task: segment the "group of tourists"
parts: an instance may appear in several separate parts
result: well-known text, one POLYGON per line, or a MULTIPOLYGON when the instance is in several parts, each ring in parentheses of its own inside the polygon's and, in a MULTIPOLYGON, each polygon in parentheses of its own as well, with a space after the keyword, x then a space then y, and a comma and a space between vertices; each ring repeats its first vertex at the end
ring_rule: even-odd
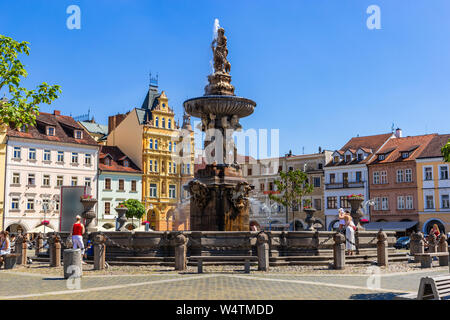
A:
POLYGON ((356 227, 351 216, 350 211, 340 208, 339 211, 339 232, 341 232, 345 234, 346 242, 346 254, 349 255, 353 255, 356 253, 355 236, 356 227))

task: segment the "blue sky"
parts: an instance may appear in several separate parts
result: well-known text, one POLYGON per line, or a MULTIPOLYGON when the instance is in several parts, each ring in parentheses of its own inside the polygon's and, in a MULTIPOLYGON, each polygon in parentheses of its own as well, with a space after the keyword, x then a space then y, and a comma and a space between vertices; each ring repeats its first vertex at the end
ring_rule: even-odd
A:
POLYGON ((141 105, 148 87, 149 70, 159 74, 160 89, 165 90, 178 117, 182 118, 182 102, 188 98, 202 95, 210 69, 212 31, 214 19, 218 18, 228 37, 232 78, 237 94, 257 101, 256 113, 240 122, 246 128, 280 129, 280 153, 284 155, 290 149, 296 154, 315 152, 320 147, 333 150, 341 147, 353 136, 389 132, 393 123, 402 128, 405 136, 437 132, 449 134, 450 98, 450 2, 446 0, 370 0, 366 0, 220 1, 207 0, 185 1, 111 0, 17 0, 0 2, 0 33, 31 44, 31 55, 23 59, 30 75, 23 83, 30 88, 43 81, 62 85, 63 94, 52 106, 42 106, 43 111, 61 110, 65 114, 84 114, 90 107, 97 122, 106 123, 108 115, 124 112, 141 105), (69 30, 66 26, 66 8, 73 3, 81 8, 81 30, 69 30), (381 10, 381 30, 369 30, 366 26, 367 6, 377 4, 381 10))

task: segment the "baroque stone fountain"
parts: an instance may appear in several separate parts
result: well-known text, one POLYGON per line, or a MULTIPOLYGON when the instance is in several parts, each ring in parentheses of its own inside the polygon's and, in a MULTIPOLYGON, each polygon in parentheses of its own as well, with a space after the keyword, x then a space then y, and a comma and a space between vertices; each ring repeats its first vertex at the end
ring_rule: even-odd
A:
POLYGON ((204 145, 207 166, 196 173, 195 179, 189 182, 186 188, 191 194, 190 212, 191 216, 191 231, 249 231, 249 214, 250 208, 249 193, 253 188, 242 176, 242 171, 237 161, 237 152, 232 135, 237 130, 242 128, 238 119, 251 115, 256 105, 252 100, 236 96, 231 81, 230 71, 231 65, 227 59, 228 51, 224 28, 218 27, 216 36, 211 45, 213 53, 214 71, 208 78, 209 83, 205 88, 205 94, 201 97, 186 100, 183 105, 187 114, 201 119, 203 132, 205 132, 205 141, 204 145))

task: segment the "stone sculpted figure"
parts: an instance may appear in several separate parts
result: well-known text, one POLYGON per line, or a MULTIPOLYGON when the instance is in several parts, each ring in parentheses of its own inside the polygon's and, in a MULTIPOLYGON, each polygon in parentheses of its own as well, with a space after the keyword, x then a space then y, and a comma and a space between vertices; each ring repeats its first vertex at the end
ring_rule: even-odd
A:
POLYGON ((233 190, 232 188, 229 194, 229 198, 235 208, 238 212, 241 212, 246 209, 249 205, 249 199, 248 199, 250 191, 254 188, 251 187, 248 182, 244 181, 242 181, 237 184, 233 190))
POLYGON ((233 129, 238 130, 242 129, 242 127, 239 122, 239 117, 237 115, 233 115, 231 118, 230 125, 233 129))
POLYGON ((227 59, 228 52, 227 45, 227 39, 225 35, 224 36, 225 31, 222 27, 217 30, 217 38, 214 39, 211 45, 213 53, 214 64, 214 68, 215 72, 228 73, 230 72, 231 65, 227 59))
POLYGON ((188 185, 188 189, 191 195, 196 206, 202 209, 206 206, 209 196, 209 194, 207 186, 203 183, 197 180, 191 180, 188 185))

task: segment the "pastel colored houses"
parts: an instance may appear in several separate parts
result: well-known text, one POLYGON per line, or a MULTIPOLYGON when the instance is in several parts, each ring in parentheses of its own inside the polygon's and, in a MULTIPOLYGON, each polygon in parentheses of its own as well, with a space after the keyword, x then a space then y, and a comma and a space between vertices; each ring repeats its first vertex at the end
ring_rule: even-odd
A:
MULTIPOLYGON (((142 172, 138 166, 126 155, 117 147, 113 146, 102 146, 100 150, 99 161, 98 190, 98 224, 104 228, 114 230, 117 213, 114 209, 122 202, 131 199, 142 200, 142 172)), ((133 228, 138 227, 139 221, 135 219, 133 228)), ((132 223, 131 219, 129 222, 132 223)))
POLYGON ((61 115, 58 110, 51 114, 41 112, 37 117, 35 126, 23 127, 19 129, 7 128, 7 145, 4 202, 5 206, 4 221, 4 228, 13 233, 22 231, 26 232, 42 224, 44 220, 49 221, 49 227, 57 231, 59 230, 60 213, 60 187, 66 185, 83 185, 91 187, 92 194, 96 196, 98 152, 99 146, 72 117, 61 115))

